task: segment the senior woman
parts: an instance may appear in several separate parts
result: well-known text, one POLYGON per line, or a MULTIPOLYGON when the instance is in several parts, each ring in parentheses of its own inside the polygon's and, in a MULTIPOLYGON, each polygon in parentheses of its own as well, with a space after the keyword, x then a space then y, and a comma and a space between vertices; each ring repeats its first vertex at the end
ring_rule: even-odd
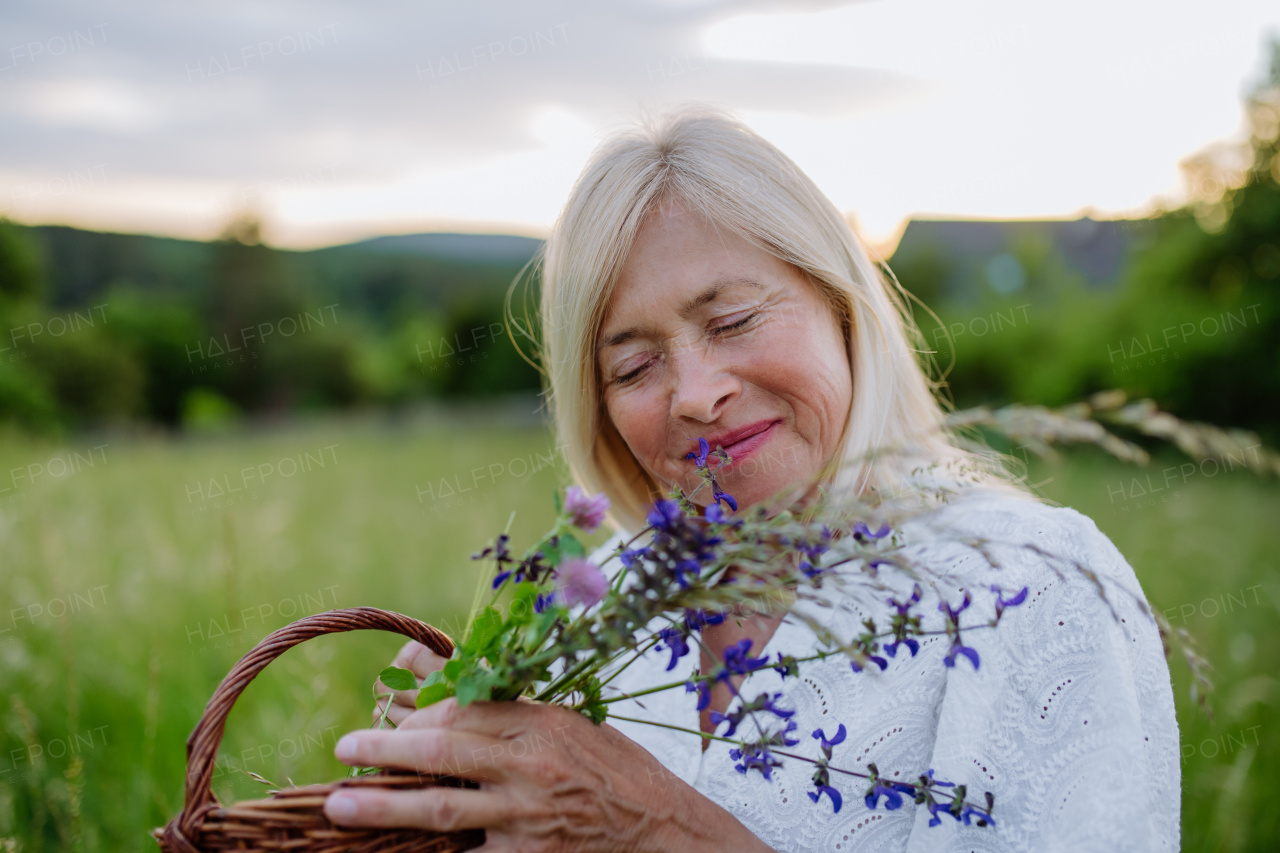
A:
MULTIPOLYGON (((924 525, 905 525, 901 533, 941 575, 925 596, 950 601, 997 582, 1030 594, 995 630, 967 634, 982 666, 942 666, 946 646, 932 637, 881 673, 855 673, 841 657, 815 661, 779 686, 803 734, 847 728, 832 766, 876 765, 887 778, 912 779, 927 771, 995 793, 995 827, 930 824, 931 814, 909 802, 896 811, 865 809, 859 780, 831 778, 848 804, 837 813, 805 796, 810 766, 791 760, 769 781, 733 772, 727 743, 700 738, 732 698, 723 685, 700 716, 694 695, 673 691, 616 702, 611 711, 661 727, 621 721, 597 726, 572 710, 529 703, 476 703, 461 710, 452 699, 414 712, 412 693, 398 695, 390 713, 397 730, 356 732, 341 739, 336 753, 345 763, 455 772, 479 782, 478 789, 340 792, 329 797, 326 812, 337 824, 486 830, 485 851, 910 850, 1165 850, 1178 848, 1179 776, 1177 732, 1169 675, 1155 627, 1139 609, 1143 594, 1128 564, 1091 522, 1070 509, 1046 508, 945 435, 941 409, 913 348, 914 332, 895 291, 882 278, 840 214, 793 162, 739 122, 705 108, 686 108, 604 142, 580 177, 545 249, 542 288, 542 344, 557 428, 576 482, 609 496, 619 537, 643 528, 646 506, 674 484, 697 485, 686 455, 700 436, 727 449, 733 461, 717 473, 721 487, 746 508, 803 481, 863 495, 920 494, 947 484, 956 495, 924 525), (1074 568, 1083 569, 1109 590, 1112 610, 1074 568), (1000 569, 960 542, 982 539, 1000 569), (514 750, 517 739, 553 747, 514 750)), ((753 650, 810 654, 818 648, 812 632, 777 613, 744 614, 703 630, 703 660, 667 661, 648 654, 609 685, 626 694, 710 668, 728 645, 750 638, 753 650)), ((423 677, 444 662, 412 642, 395 661, 423 677)), ((855 627, 862 612, 856 606, 824 616, 835 629, 855 627)))

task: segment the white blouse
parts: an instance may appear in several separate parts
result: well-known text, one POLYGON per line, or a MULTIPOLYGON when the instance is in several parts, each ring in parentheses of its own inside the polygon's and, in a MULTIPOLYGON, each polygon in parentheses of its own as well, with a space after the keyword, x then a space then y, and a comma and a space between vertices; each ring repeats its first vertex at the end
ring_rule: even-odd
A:
MULTIPOLYGON (((832 772, 830 784, 844 795, 838 815, 827 797, 811 803, 813 764, 785 758, 768 783, 755 771, 737 773, 726 742, 713 741, 704 753, 696 735, 618 720, 610 723, 644 747, 670 771, 731 813, 777 851, 1173 851, 1179 849, 1180 786, 1179 737, 1169 673, 1156 625, 1133 601, 1145 599, 1131 567, 1093 521, 1073 510, 977 490, 945 507, 927 522, 908 522, 900 532, 913 558, 946 575, 912 612, 923 616, 925 631, 943 628, 937 595, 957 606, 968 589, 974 602, 961 616, 962 626, 982 624, 995 615, 991 584, 1000 584, 1008 598, 1027 585, 1026 603, 1005 610, 999 626, 962 630, 963 642, 981 655, 978 671, 964 658, 945 668, 946 636, 925 638, 916 657, 901 647, 886 669, 854 673, 843 654, 801 665, 801 676, 783 679, 771 668, 748 678, 743 695, 782 691, 781 706, 794 709, 801 743, 787 751, 820 759, 816 728, 832 738, 842 722, 849 735, 834 751, 830 765, 864 772, 875 761, 883 778, 913 781, 932 767, 938 779, 968 785, 969 801, 981 806, 985 790, 995 794, 994 827, 965 826, 944 814, 941 826, 929 827, 930 813, 904 796, 902 809, 866 808, 866 780, 832 772), (986 539, 999 568, 956 539, 966 537, 986 539), (1095 574, 1117 614, 1116 619, 1079 566, 1095 574), (1021 546, 1030 544, 1057 558, 1049 560, 1021 546)), ((611 704, 613 713, 699 730, 696 695, 677 689, 611 704)), ((699 663, 696 647, 668 672, 669 652, 651 651, 606 686, 606 694, 628 693, 689 676, 699 663)), ((802 658, 820 649, 808 627, 788 617, 762 651, 775 659, 780 651, 802 658)), ((891 609, 850 608, 813 610, 844 638, 856 636, 865 615, 887 629, 891 609)), ((599 563, 622 541, 617 536, 595 553, 599 563)), ((738 736, 756 736, 749 718, 739 728, 738 736)), ((609 575, 621 568, 616 559, 603 567, 609 575)))

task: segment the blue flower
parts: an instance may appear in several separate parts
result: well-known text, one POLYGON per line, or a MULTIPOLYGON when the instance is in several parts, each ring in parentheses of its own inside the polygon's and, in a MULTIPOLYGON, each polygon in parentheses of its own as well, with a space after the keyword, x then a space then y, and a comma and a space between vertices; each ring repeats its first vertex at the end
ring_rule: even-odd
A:
POLYGON ((512 575, 512 571, 504 571, 496 575, 493 581, 492 586, 493 589, 497 589, 512 575))
POLYGON ((732 738, 736 731, 737 726, 741 723, 746 714, 745 709, 739 707, 739 709, 726 715, 720 712, 714 711, 710 712, 710 720, 717 729, 722 722, 729 722, 729 727, 721 736, 727 738, 732 738))
MULTIPOLYGON (((763 698, 763 702, 758 710, 768 711, 783 719, 787 719, 794 715, 796 711, 777 707, 774 703, 782 698, 782 693, 779 692, 770 697, 766 694, 763 698)), ((794 723, 788 731, 794 728, 794 723)))
POLYGON ((1019 605, 1023 603, 1027 597, 1028 593, 1028 589, 1025 585, 1020 592, 1010 599, 1006 600, 1002 597, 1002 590, 1000 586, 996 585, 991 585, 990 590, 997 594, 997 602, 1000 607, 1010 607, 1019 605))
POLYGON ((821 785, 816 792, 807 792, 808 797, 815 803, 818 803, 823 793, 828 795, 832 802, 834 809, 833 813, 838 813, 842 806, 842 796, 838 790, 828 785, 821 785))
POLYGON ((860 521, 854 524, 853 529, 854 536, 860 540, 864 540, 868 539, 877 540, 886 536, 891 532, 891 528, 887 523, 883 523, 877 531, 873 533, 864 522, 860 521))
POLYGON ((732 521, 725 514, 718 502, 707 507, 705 511, 705 518, 710 522, 720 524, 730 523, 732 521))
POLYGON ((902 793, 914 796, 915 790, 910 786, 898 783, 886 783, 881 780, 877 779, 871 789, 865 796, 864 800, 869 809, 875 809, 881 796, 885 797, 885 810, 896 810, 903 805, 902 793))
POLYGON ((688 575, 698 576, 700 572, 701 566, 696 560, 686 558, 677 562, 674 568, 675 576, 677 582, 681 588, 688 588, 688 582, 685 576, 688 575))
POLYGON ((729 505, 732 511, 736 512, 738 508, 736 499, 727 493, 726 493, 716 488, 713 491, 713 497, 718 506, 719 501, 723 501, 729 505))
POLYGON ((829 758, 831 757, 831 751, 833 747, 845 741, 847 734, 846 727, 840 723, 837 732, 831 739, 827 739, 823 729, 818 729, 813 732, 811 736, 815 739, 819 739, 821 748, 824 754, 829 758))
POLYGON ((954 667, 957 656, 963 655, 970 660, 975 670, 979 668, 980 659, 978 653, 973 648, 962 645, 957 638, 950 648, 948 653, 943 660, 944 665, 948 667, 954 667))
POLYGON ((698 697, 697 710, 700 712, 708 707, 711 697, 710 685, 705 681, 700 680, 696 682, 692 681, 685 683, 685 688, 686 692, 698 692, 698 697))
POLYGON ((931 827, 941 825, 941 820, 938 814, 945 814, 956 817, 949 809, 947 804, 941 803, 934 801, 930 801, 927 806, 932 818, 927 825, 931 827))
POLYGON ((646 519, 649 525, 664 532, 673 533, 684 517, 683 513, 678 503, 670 500, 660 500, 655 502, 646 519))
POLYGON ((542 613, 545 608, 553 604, 556 593, 554 591, 545 594, 539 593, 535 601, 535 612, 542 613))
POLYGON ((620 560, 627 569, 633 569, 644 558, 650 555, 650 550, 647 546, 637 549, 625 550, 620 553, 620 560))
POLYGON ((906 616, 912 606, 921 600, 922 591, 918 583, 913 584, 913 595, 905 602, 900 602, 893 598, 887 599, 888 603, 896 609, 899 615, 906 616))
POLYGON ((690 650, 686 640, 686 636, 680 628, 674 627, 662 628, 658 633, 661 641, 655 645, 655 649, 662 650, 664 641, 666 644, 665 648, 671 651, 671 659, 665 671, 670 671, 676 666, 678 659, 688 654, 690 650))
POLYGON ((716 676, 718 680, 728 680, 728 673, 747 675, 769 662, 767 657, 753 658, 749 656, 749 651, 752 645, 752 640, 747 638, 725 648, 723 653, 725 670, 716 676))
POLYGON ((992 592, 996 593, 997 599, 995 608, 996 612, 996 620, 999 620, 1005 608, 1021 605, 1026 600, 1028 593, 1028 589, 1025 585, 1018 594, 1009 599, 1004 599, 1001 587, 993 584, 989 587, 992 592))
POLYGON ((926 775, 929 783, 935 786, 948 787, 955 787, 956 783, 938 780, 933 777, 935 772, 933 768, 929 768, 926 775))
POLYGON ((686 609, 684 615, 684 623, 689 632, 699 631, 707 625, 718 625, 724 622, 726 617, 724 613, 719 613, 700 610, 686 609))
MULTIPOLYGON (((882 671, 887 669, 888 663, 884 658, 873 655, 868 655, 867 658, 872 662, 879 666, 882 671)), ((858 673, 863 671, 863 667, 856 661, 852 661, 851 665, 853 672, 858 673)))
POLYGON ((799 738, 791 738, 787 736, 798 728, 796 721, 789 721, 786 727, 777 735, 781 738, 783 746, 794 746, 800 743, 799 738))
POLYGON ((772 668, 778 673, 784 681, 790 675, 799 675, 799 668, 797 663, 793 657, 785 655, 781 652, 778 652, 778 664, 772 668))
POLYGON ((884 648, 887 654, 891 657, 895 657, 897 649, 901 645, 907 645, 912 657, 917 655, 919 648, 919 643, 915 640, 910 638, 906 638, 901 641, 896 641, 885 644, 884 648))
POLYGON ((742 762, 734 766, 737 771, 744 774, 751 769, 758 769, 766 781, 771 781, 772 768, 782 766, 780 761, 769 751, 767 744, 756 743, 744 744, 744 748, 730 750, 730 759, 742 762))
POLYGON ((948 621, 952 623, 957 623, 957 616, 971 605, 971 595, 966 591, 962 602, 959 607, 953 608, 949 603, 944 600, 938 606, 938 610, 946 615, 948 621))
POLYGON ((993 818, 981 811, 971 806, 966 805, 959 818, 966 826, 970 825, 970 817, 976 817, 979 826, 985 826, 989 824, 994 827, 995 823, 993 818))
POLYGON ((686 456, 686 460, 694 460, 698 468, 706 467, 708 454, 710 450, 709 445, 705 438, 698 437, 699 448, 699 452, 689 452, 686 456))

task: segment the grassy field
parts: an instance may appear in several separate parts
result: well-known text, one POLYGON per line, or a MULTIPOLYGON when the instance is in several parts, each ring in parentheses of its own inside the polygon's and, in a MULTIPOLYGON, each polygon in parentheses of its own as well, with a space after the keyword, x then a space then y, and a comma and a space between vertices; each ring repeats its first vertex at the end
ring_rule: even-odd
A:
MULTIPOLYGON (((551 518, 550 492, 560 479, 551 437, 538 427, 502 427, 497 415, 428 416, 397 425, 330 420, 219 438, 168 440, 88 437, 53 447, 11 435, 0 442, 0 850, 133 850, 155 849, 146 834, 181 808, 185 740, 214 687, 236 660, 265 634, 309 612, 364 604, 408 613, 455 632, 477 581, 468 556, 509 522, 517 545, 545 529, 551 518)), ((1195 632, 1215 666, 1218 685, 1213 723, 1187 702, 1185 666, 1173 664, 1184 753, 1184 850, 1273 850, 1280 835, 1280 738, 1275 671, 1280 665, 1280 487, 1241 475, 1175 468, 1172 482, 1163 475, 1175 458, 1142 470, 1079 455, 1067 464, 1036 470, 1048 497, 1090 514, 1131 560, 1153 604, 1195 632)), ((241 768, 283 783, 327 780, 343 772, 331 753, 337 734, 368 722, 369 684, 400 643, 390 635, 366 632, 316 639, 282 656, 246 691, 230 718, 214 789, 226 800, 262 794, 241 768)))

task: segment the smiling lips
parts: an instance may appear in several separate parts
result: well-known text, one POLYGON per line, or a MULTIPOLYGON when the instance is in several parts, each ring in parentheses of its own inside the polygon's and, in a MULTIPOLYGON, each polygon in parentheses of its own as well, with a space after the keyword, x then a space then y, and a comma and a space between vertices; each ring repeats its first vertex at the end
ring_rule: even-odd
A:
POLYGON ((751 455, 768 441, 776 426, 782 423, 782 419, 766 419, 732 430, 706 437, 712 449, 718 445, 728 452, 735 464, 751 455))

